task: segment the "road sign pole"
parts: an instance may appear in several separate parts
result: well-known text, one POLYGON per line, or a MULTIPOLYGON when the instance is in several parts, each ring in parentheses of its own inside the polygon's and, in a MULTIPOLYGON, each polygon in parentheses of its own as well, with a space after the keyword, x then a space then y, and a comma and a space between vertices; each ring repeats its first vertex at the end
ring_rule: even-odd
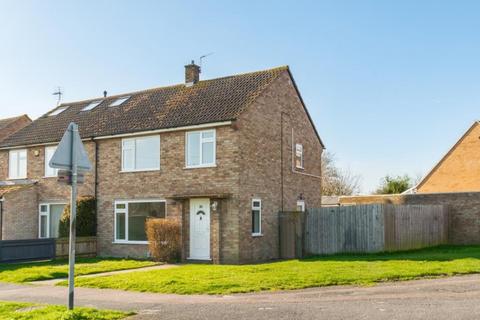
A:
POLYGON ((78 132, 78 127, 75 123, 71 128, 72 132, 72 147, 71 149, 72 153, 71 157, 72 161, 71 173, 72 177, 71 191, 70 218, 69 248, 69 263, 68 286, 69 291, 68 300, 68 309, 71 310, 74 308, 74 275, 75 253, 76 229, 76 215, 77 183, 77 175, 78 171, 77 164, 77 150, 76 141, 74 137, 78 132))

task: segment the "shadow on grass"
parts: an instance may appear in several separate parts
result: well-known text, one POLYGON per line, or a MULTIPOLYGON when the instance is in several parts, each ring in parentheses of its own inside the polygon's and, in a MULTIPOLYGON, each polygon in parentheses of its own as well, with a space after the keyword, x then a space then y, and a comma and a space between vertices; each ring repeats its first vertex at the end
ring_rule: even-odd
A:
POLYGON ((461 246, 444 245, 435 247, 414 250, 394 252, 386 252, 365 254, 351 253, 346 253, 331 255, 313 256, 298 260, 304 262, 337 261, 381 261, 398 260, 421 261, 449 261, 459 259, 464 259, 468 258, 475 259, 480 259, 480 246, 461 246))
MULTIPOLYGON (((55 260, 43 261, 22 262, 0 263, 0 271, 14 271, 25 268, 34 267, 57 266, 68 265, 68 259, 53 259, 55 260)), ((76 264, 95 264, 102 261, 108 260, 113 261, 111 260, 116 260, 120 261, 126 259, 120 258, 76 258, 76 264)))

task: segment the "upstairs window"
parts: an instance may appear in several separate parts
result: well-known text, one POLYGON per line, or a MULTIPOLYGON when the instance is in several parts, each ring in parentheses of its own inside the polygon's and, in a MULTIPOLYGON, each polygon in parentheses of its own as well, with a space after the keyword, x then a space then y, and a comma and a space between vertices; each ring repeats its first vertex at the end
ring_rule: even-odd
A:
POLYGON ((122 142, 122 171, 139 171, 160 170, 160 138, 159 134, 154 136, 150 136, 133 138, 123 139, 122 142))
POLYGON ((297 143, 295 146, 295 164, 296 168, 304 169, 304 160, 303 145, 297 143))
POLYGON ((215 130, 206 130, 204 131, 194 131, 186 133, 186 166, 189 168, 200 167, 204 167, 215 166, 216 162, 216 134, 215 130))
POLYGON ((89 111, 93 109, 102 103, 102 100, 96 100, 98 101, 94 101, 90 103, 81 110, 83 111, 89 111))
POLYGON ((122 104, 127 101, 130 97, 131 96, 125 96, 127 97, 123 97, 119 98, 113 102, 109 105, 111 107, 118 106, 122 104))
POLYGON ((21 149, 19 150, 11 150, 9 153, 9 179, 27 179, 27 149, 21 149))
POLYGON ((251 210, 252 216, 252 235, 261 235, 261 213, 262 209, 261 200, 259 199, 252 199, 252 206, 251 210))
POLYGON ((48 114, 48 116, 55 116, 61 113, 67 109, 69 107, 67 106, 63 107, 59 107, 57 108, 53 111, 48 114))
POLYGON ((44 162, 45 170, 45 177, 56 177, 58 172, 58 169, 50 167, 49 164, 49 163, 53 156, 57 148, 57 146, 48 146, 50 147, 45 147, 45 164, 44 162))

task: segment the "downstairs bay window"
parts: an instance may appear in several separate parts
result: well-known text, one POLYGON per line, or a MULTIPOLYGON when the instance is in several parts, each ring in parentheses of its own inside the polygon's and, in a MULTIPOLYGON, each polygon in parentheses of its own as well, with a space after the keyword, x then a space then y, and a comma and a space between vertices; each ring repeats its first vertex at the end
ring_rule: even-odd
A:
POLYGON ((144 244, 148 243, 145 228, 145 224, 148 218, 166 218, 166 204, 165 200, 134 200, 130 201, 115 201, 115 230, 114 241, 117 243, 133 243, 144 244))

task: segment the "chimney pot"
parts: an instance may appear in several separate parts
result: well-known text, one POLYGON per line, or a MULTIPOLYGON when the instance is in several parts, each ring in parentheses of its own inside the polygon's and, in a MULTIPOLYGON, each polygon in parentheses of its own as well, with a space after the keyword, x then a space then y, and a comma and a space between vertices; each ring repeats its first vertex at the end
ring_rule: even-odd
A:
POLYGON ((192 63, 185 66, 185 80, 186 84, 194 84, 198 82, 199 80, 201 69, 200 71, 200 66, 199 66, 194 63, 194 59, 190 62, 192 63))
POLYGON ((107 92, 106 89, 103 93, 104 97, 107 97, 107 92))

